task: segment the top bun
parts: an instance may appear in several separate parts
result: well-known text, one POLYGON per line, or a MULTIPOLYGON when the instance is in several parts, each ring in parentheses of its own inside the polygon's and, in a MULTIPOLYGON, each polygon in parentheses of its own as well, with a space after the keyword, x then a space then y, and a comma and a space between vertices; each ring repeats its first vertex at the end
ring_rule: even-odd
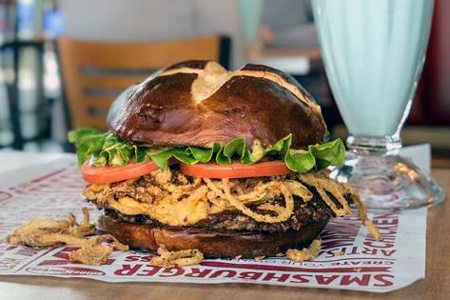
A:
POLYGON ((328 132, 319 107, 301 85, 288 74, 266 66, 249 64, 234 72, 229 72, 216 62, 210 61, 187 61, 172 65, 153 74, 143 82, 124 91, 113 104, 109 112, 107 120, 109 128, 125 140, 139 145, 154 146, 187 146, 210 147, 216 141, 223 145, 236 138, 245 138, 250 146, 256 138, 265 146, 269 146, 290 133, 293 135, 292 147, 298 149, 322 142, 328 132))

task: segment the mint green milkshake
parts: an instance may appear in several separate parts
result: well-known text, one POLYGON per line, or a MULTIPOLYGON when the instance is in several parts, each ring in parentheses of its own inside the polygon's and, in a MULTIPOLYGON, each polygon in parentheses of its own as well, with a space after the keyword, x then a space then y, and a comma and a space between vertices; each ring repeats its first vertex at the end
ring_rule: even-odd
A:
POLYGON ((428 38, 433 6, 433 0, 313 0, 313 6, 318 35, 327 74, 335 99, 351 136, 369 136, 374 137, 397 136, 409 110, 423 64, 428 38))

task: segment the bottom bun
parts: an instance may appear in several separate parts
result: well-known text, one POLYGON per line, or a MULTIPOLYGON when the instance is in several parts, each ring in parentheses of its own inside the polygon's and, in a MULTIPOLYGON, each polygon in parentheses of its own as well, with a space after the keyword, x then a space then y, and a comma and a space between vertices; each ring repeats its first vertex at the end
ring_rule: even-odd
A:
POLYGON ((299 230, 289 230, 285 232, 268 233, 260 232, 250 232, 246 231, 242 232, 235 231, 223 232, 211 232, 206 229, 192 227, 188 228, 168 227, 158 227, 142 224, 135 224, 118 220, 108 216, 104 216, 102 222, 106 230, 121 242, 131 247, 145 250, 156 251, 159 247, 164 246, 167 250, 172 251, 187 249, 198 249, 207 257, 234 257, 238 256, 247 257, 270 256, 285 251, 290 248, 300 249, 309 246, 327 224, 328 218, 322 219, 303 227, 299 230))

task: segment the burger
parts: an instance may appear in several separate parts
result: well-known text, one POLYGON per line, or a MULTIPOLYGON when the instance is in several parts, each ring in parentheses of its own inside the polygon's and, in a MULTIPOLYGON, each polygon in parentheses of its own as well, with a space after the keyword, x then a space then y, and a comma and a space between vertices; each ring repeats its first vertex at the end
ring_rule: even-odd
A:
POLYGON ((196 249, 208 257, 254 257, 275 255, 288 249, 302 249, 309 246, 324 228, 329 220, 350 213, 350 203, 355 202, 360 211, 364 223, 372 228, 357 194, 351 187, 329 178, 328 166, 344 163, 345 149, 341 139, 330 140, 320 108, 297 81, 283 72, 266 66, 249 64, 234 72, 229 72, 216 62, 199 60, 181 62, 160 70, 141 83, 127 89, 115 100, 107 115, 108 133, 86 127, 69 132, 69 138, 75 145, 84 180, 88 183, 84 191, 85 197, 103 211, 102 226, 121 242, 135 248, 153 251, 163 248, 169 251, 191 250, 196 249))

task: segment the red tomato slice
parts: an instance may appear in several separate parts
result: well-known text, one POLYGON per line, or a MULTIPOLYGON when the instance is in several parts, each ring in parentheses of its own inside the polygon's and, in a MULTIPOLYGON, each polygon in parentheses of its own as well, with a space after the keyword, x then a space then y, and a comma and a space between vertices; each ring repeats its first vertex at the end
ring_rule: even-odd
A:
POLYGON ((219 165, 215 163, 199 163, 194 165, 180 164, 180 170, 182 174, 190 176, 208 178, 235 178, 258 177, 281 175, 285 175, 291 173, 292 171, 288 169, 283 161, 272 161, 270 162, 263 162, 249 165, 238 163, 233 163, 229 165, 219 165))
POLYGON ((82 169, 83 178, 86 182, 93 183, 112 183, 126 180, 139 177, 143 175, 154 171, 158 169, 158 166, 152 161, 145 162, 141 163, 130 163, 126 165, 119 167, 101 167, 89 166, 89 161, 87 161, 83 164, 82 169))

